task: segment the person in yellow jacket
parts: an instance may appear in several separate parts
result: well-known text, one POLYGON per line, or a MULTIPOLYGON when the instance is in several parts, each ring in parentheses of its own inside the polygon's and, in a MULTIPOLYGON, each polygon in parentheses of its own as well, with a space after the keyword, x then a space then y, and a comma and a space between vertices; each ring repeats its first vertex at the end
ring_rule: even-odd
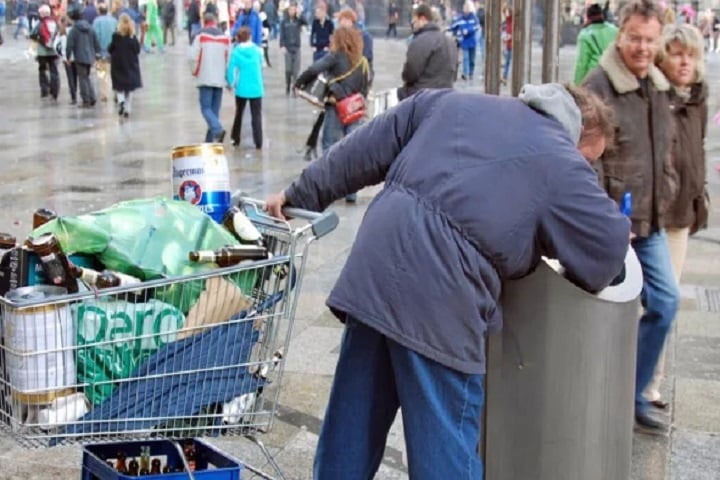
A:
POLYGON ((162 30, 159 14, 159 10, 157 0, 148 0, 146 7, 146 20, 148 27, 145 39, 145 50, 150 51, 154 42, 157 46, 160 53, 164 53, 164 48, 162 30))

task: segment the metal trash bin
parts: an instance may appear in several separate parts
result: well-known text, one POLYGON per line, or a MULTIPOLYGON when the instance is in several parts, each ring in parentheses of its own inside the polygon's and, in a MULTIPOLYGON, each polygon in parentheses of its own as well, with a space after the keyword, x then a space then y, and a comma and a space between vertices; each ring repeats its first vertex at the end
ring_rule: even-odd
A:
POLYGON ((531 276, 505 284, 503 294, 504 324, 502 332, 489 336, 484 458, 487 480, 621 480, 630 478, 631 466, 639 296, 642 286, 642 274, 635 252, 630 248, 626 260, 626 278, 620 285, 606 288, 596 296, 585 292, 570 283, 546 260, 531 276))

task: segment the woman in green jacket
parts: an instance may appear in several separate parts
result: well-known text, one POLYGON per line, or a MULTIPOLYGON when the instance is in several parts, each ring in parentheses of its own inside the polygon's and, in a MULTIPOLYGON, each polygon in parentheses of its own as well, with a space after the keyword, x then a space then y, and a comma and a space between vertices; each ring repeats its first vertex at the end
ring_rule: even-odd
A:
POLYGON ((587 24, 579 33, 577 42, 578 48, 578 54, 575 72, 574 81, 575 85, 580 85, 589 72, 594 69, 598 63, 605 49, 615 40, 618 31, 616 26, 608 22, 606 22, 602 7, 598 4, 593 4, 588 7, 586 14, 587 18, 587 24))

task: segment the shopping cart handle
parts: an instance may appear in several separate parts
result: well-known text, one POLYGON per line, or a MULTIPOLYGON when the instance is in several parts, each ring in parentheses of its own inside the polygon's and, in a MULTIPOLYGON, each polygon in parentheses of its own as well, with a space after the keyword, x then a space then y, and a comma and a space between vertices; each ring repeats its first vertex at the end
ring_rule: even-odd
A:
MULTIPOLYGON (((335 212, 331 211, 320 213, 294 207, 285 207, 281 210, 286 217, 302 219, 308 221, 312 228, 313 233, 318 239, 332 232, 337 226, 339 222, 339 218, 335 212)), ((253 204, 260 208, 266 206, 264 201, 247 196, 242 192, 238 191, 232 197, 231 204, 241 204, 248 203, 253 204)))

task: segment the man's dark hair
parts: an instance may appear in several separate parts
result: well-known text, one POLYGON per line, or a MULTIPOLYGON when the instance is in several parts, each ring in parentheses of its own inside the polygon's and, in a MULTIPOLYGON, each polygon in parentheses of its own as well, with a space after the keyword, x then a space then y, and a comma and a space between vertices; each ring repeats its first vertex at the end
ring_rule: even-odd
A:
POLYGON ((592 23, 600 22, 605 21, 605 15, 604 17, 603 7, 596 3, 593 3, 587 8, 586 13, 587 20, 592 23))
POLYGON ((97 7, 100 14, 104 15, 107 14, 108 10, 108 8, 107 4, 103 3, 99 3, 97 7))
POLYGON ((605 104, 599 96, 586 88, 569 84, 565 84, 565 88, 573 98, 581 113, 583 134, 600 134, 605 137, 606 143, 606 150, 610 150, 614 147, 615 135, 615 125, 613 112, 611 108, 605 104))
POLYGON ((648 20, 652 18, 657 19, 661 26, 663 24, 662 11, 658 5, 652 0, 633 0, 621 9, 619 26, 621 30, 632 16, 640 16, 648 20))
POLYGON ((434 19, 434 16, 431 7, 425 4, 419 4, 414 10, 412 15, 415 17, 420 18, 420 17, 424 18, 431 23, 434 19))

